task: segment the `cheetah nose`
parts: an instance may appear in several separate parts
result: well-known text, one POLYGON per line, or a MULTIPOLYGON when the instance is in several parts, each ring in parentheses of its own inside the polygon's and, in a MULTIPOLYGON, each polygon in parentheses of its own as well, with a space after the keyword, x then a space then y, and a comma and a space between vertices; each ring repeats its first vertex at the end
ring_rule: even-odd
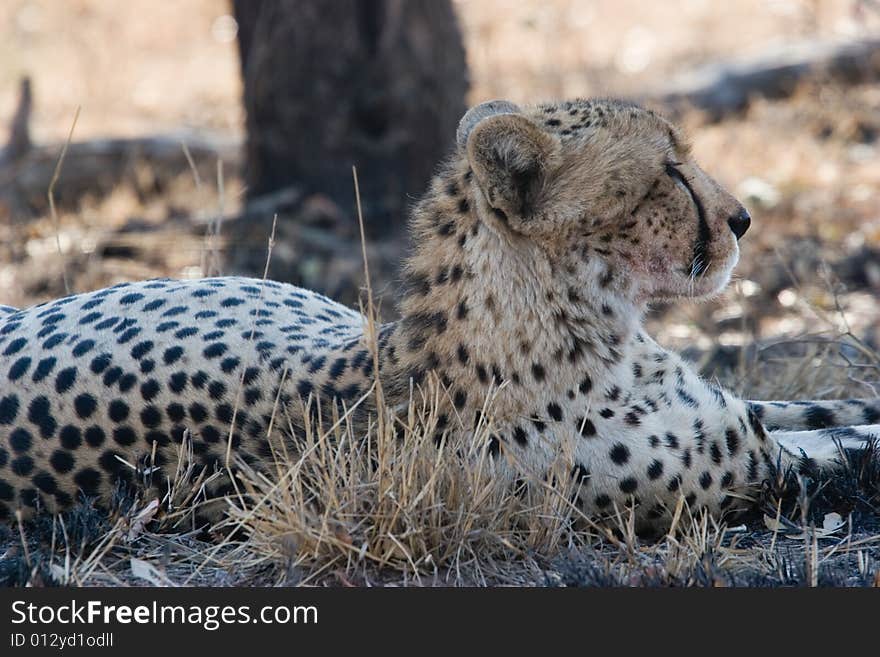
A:
POLYGON ((728 219, 728 224, 738 241, 743 236, 751 225, 751 218, 748 212, 745 208, 741 208, 737 214, 728 219))

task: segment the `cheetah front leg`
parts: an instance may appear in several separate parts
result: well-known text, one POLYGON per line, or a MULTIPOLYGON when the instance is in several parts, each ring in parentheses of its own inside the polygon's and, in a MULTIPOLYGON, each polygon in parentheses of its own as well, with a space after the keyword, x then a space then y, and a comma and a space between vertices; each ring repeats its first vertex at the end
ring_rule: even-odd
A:
POLYGON ((861 451, 867 449, 869 445, 880 440, 880 424, 797 431, 770 430, 769 434, 780 446, 790 461, 799 462, 805 457, 811 460, 822 470, 834 469, 841 463, 842 451, 861 451))
POLYGON ((747 401, 750 410, 757 416, 768 431, 780 430, 796 432, 824 429, 834 427, 846 427, 860 425, 871 425, 880 422, 880 399, 849 399, 843 400, 792 401, 747 401))

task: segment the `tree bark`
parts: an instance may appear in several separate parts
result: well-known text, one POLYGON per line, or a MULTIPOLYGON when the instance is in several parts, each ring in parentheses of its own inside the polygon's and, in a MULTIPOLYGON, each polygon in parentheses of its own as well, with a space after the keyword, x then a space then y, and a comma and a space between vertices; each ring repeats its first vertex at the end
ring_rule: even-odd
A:
POLYGON ((239 47, 244 84, 247 136, 245 172, 249 199, 297 186, 306 194, 322 194, 330 197, 346 215, 354 216, 353 164, 357 169, 367 234, 378 238, 400 231, 410 199, 422 193, 437 163, 451 147, 457 123, 465 108, 467 73, 462 39, 450 0, 232 0, 239 27, 239 47))

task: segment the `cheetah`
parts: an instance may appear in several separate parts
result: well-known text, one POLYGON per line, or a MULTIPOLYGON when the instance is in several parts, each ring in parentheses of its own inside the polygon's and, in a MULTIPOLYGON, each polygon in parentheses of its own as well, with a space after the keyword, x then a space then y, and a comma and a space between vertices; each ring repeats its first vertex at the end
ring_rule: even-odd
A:
MULTIPOLYGON (((493 394, 492 429, 484 446, 501 477, 528 470, 539 476, 560 453, 568 454, 571 476, 577 480, 577 502, 589 517, 632 508, 638 528, 666 527, 679 500, 720 517, 743 506, 739 488, 764 481, 780 466, 834 468, 842 449, 862 449, 880 434, 879 401, 749 402, 701 379, 683 359, 658 345, 643 329, 643 315, 652 300, 707 297, 726 287, 751 219, 745 209, 698 166, 681 131, 655 112, 615 100, 578 100, 520 108, 507 101, 491 101, 470 109, 460 121, 452 153, 411 213, 412 252, 404 267, 399 321, 381 325, 369 341, 365 316, 315 293, 273 281, 233 277, 128 283, 19 310, 3 307, 0 319, 0 515, 67 508, 82 496, 106 502, 119 481, 131 480, 135 466, 149 458, 156 487, 172 475, 179 446, 188 433, 196 461, 209 467, 227 467, 231 451, 255 466, 272 457, 269 428, 279 404, 287 418, 273 428, 293 445, 311 417, 309 399, 356 405, 380 373, 388 407, 405 406, 412 393, 433 380, 442 384, 437 434, 473 436, 488 394, 493 394)), ((352 417, 363 422, 374 410, 366 401, 352 417)), ((217 497, 230 492, 228 479, 210 491, 217 497)))

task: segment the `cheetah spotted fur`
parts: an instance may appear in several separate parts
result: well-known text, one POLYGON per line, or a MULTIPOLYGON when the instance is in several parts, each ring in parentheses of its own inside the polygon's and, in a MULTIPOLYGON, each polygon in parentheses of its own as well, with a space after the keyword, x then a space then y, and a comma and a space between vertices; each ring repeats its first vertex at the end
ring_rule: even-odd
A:
MULTIPOLYGON (((822 468, 835 468, 840 447, 860 449, 880 434, 878 401, 748 402, 704 381, 676 355, 658 346, 642 329, 642 317, 650 300, 712 295, 725 286, 738 259, 738 241, 751 221, 739 203, 697 166, 679 129, 653 112, 614 100, 581 100, 523 108, 498 100, 472 108, 460 122, 455 151, 412 212, 413 252, 407 263, 400 321, 380 327, 377 356, 388 404, 402 406, 430 374, 444 384, 437 434, 472 431, 488 394, 493 391, 492 432, 486 446, 504 472, 524 467, 540 474, 560 452, 568 454, 583 511, 594 516, 633 506, 638 527, 664 527, 679 499, 720 516, 741 504, 731 492, 769 477, 777 463, 796 466, 806 457, 822 468)), ((133 477, 132 467, 150 457, 157 488, 173 473, 185 430, 191 435, 194 457, 207 467, 223 467, 229 449, 253 465, 272 457, 267 431, 279 404, 286 417, 275 429, 294 444, 305 423, 301 402, 315 397, 352 404, 367 392, 376 374, 362 315, 312 292, 276 282, 229 277, 189 281, 159 280, 119 285, 23 309, 0 307, 0 515, 67 508, 83 494, 107 502, 118 481, 133 477)), ((217 497, 229 491, 228 481, 211 490, 217 497)))

